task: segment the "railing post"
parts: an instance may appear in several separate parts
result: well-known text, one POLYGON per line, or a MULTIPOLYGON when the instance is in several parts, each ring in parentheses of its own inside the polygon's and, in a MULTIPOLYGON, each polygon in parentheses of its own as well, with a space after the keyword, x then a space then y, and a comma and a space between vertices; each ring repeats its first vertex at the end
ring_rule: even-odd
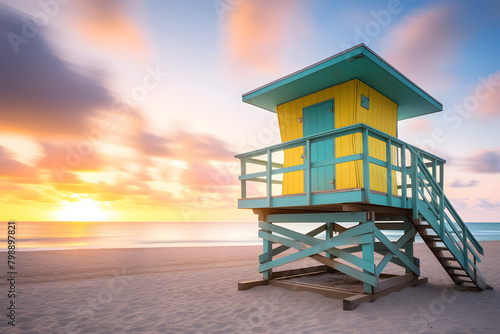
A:
POLYGON ((463 249, 464 265, 464 269, 468 274, 469 272, 469 261, 468 257, 467 238, 467 228, 464 223, 462 227, 463 235, 463 249))
POLYGON ((392 196, 393 198, 392 189, 392 142, 390 138, 388 138, 386 144, 386 157, 387 169, 386 167, 387 173, 387 187, 388 205, 392 207, 392 196))
POLYGON ((418 211, 418 164, 417 159, 418 159, 415 153, 411 153, 411 174, 412 194, 413 216, 414 219, 418 219, 419 212, 418 211))
POLYGON ((311 178, 311 142, 309 139, 306 141, 305 152, 305 158, 304 162, 305 166, 304 175, 304 190, 306 194, 307 204, 307 205, 311 205, 312 203, 312 199, 311 178))
POLYGON ((407 181, 406 160, 406 145, 403 145, 401 149, 402 149, 401 154, 401 168, 402 188, 402 198, 403 208, 407 208, 407 181))
POLYGON ((369 161, 369 147, 368 134, 369 136, 368 128, 364 127, 363 126, 362 132, 363 164, 363 179, 364 197, 364 201, 368 203, 370 202, 370 184, 369 161))
MULTIPOLYGON (((240 161, 240 175, 242 176, 246 175, 246 158, 241 158, 240 161)), ((247 194, 246 189, 246 180, 242 180, 240 181, 241 185, 241 198, 244 199, 245 199, 247 194)))
POLYGON ((440 162, 439 167, 440 165, 440 175, 439 184, 441 188, 443 191, 444 193, 444 163, 440 162))
MULTIPOLYGON (((434 200, 432 195, 435 195, 436 199, 438 196, 436 190, 431 184, 429 191, 431 195, 430 204, 434 206, 434 208, 438 209, 438 203, 434 203, 434 200)), ((437 184, 437 161, 434 159, 432 159, 432 176, 436 182, 437 184)))
POLYGON ((267 195, 268 207, 272 207, 272 152, 269 148, 267 151, 267 181, 267 195))
POLYGON ((440 197, 439 210, 440 218, 439 216, 440 224, 440 230, 439 232, 442 239, 444 238, 445 230, 445 220, 444 216, 445 206, 444 190, 442 188, 441 190, 440 197))

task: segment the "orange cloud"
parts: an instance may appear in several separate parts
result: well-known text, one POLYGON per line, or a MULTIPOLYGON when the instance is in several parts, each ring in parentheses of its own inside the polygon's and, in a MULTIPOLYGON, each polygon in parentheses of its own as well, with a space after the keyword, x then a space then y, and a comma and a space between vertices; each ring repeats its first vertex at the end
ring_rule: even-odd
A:
POLYGON ((33 167, 22 163, 14 159, 11 153, 4 148, 5 147, 0 146, 0 178, 7 178, 11 181, 14 181, 18 183, 38 183, 39 180, 36 169, 33 167))
POLYGON ((135 7, 136 3, 116 0, 79 0, 74 3, 75 9, 69 14, 68 21, 69 25, 75 27, 80 34, 90 42, 98 46, 103 49, 114 51, 118 50, 120 51, 127 50, 127 54, 135 53, 139 56, 143 57, 147 50, 147 44, 141 31, 137 24, 132 20, 129 7, 135 7))
POLYGON ((277 1, 256 0, 252 1, 242 1, 226 12, 223 18, 224 22, 225 48, 230 60, 235 62, 236 66, 246 66, 257 70, 274 72, 280 69, 280 57, 287 49, 289 44, 297 34, 293 32, 300 28, 301 24, 297 14, 300 10, 298 1, 287 1, 281 0, 277 1))
MULTIPOLYGON (((96 151, 94 146, 89 142, 78 142, 52 143, 41 143, 43 150, 44 156, 38 161, 37 166, 40 168, 53 170, 55 162, 60 166, 64 166, 69 171, 99 171, 105 168, 108 164, 105 158, 96 151)), ((69 175, 70 178, 74 178, 70 174, 66 173, 64 175, 69 175)))
POLYGON ((415 10, 403 18, 401 22, 389 31, 386 41, 386 49, 383 57, 419 85, 430 92, 440 92, 451 87, 455 81, 451 72, 446 70, 455 60, 459 52, 459 45, 464 35, 463 28, 460 24, 459 11, 457 6, 436 6, 415 10))

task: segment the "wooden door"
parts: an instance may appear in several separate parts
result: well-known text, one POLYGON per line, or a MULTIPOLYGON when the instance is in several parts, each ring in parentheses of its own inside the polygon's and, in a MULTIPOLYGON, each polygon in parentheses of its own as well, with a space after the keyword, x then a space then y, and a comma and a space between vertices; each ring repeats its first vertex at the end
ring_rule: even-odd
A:
MULTIPOLYGON (((334 100, 333 99, 310 106, 303 109, 303 133, 304 137, 332 130, 335 128, 334 100)), ((335 165, 329 165, 311 169, 311 191, 331 190, 335 189, 335 165)), ((335 156, 334 139, 331 139, 311 144, 311 161, 312 163, 328 159, 333 159, 335 156)))

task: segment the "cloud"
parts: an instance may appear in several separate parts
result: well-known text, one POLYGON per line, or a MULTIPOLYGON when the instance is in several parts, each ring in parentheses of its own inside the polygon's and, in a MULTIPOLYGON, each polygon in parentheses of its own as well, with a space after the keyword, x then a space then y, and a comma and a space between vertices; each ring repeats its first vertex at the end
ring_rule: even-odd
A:
POLYGON ((302 11, 298 1, 291 1, 279 0, 275 1, 259 0, 238 2, 223 19, 224 47, 230 61, 234 62, 235 67, 243 66, 250 69, 268 72, 275 72, 280 70, 280 58, 294 41, 303 27, 303 23, 299 15, 302 11))
POLYGON ((235 152, 229 149, 227 143, 209 134, 195 134, 181 129, 176 132, 171 134, 167 137, 170 149, 176 159, 183 160, 187 162, 197 162, 206 163, 210 161, 233 161, 235 152))
POLYGON ((102 50, 106 50, 114 52, 120 52, 122 56, 126 50, 126 55, 136 55, 143 58, 147 52, 147 43, 139 27, 132 19, 132 10, 137 11, 137 3, 132 1, 108 0, 104 1, 100 0, 79 0, 68 4, 73 5, 72 10, 66 10, 68 26, 74 28, 88 41, 102 50))
POLYGON ((478 198, 478 202, 476 205, 477 207, 485 209, 495 209, 500 208, 500 202, 498 201, 491 201, 490 199, 484 198, 478 198))
MULTIPOLYGON (((55 163, 61 164, 58 166, 65 166, 67 170, 76 171, 99 171, 103 169, 108 165, 108 161, 100 154, 96 152, 94 147, 88 142, 78 141, 80 142, 69 142, 61 143, 41 142, 41 144, 44 156, 37 162, 37 167, 45 169, 53 170, 55 163)), ((65 179, 68 173, 65 173, 65 179)))
POLYGON ((138 134, 136 137, 136 144, 138 148, 141 152, 150 156, 166 156, 170 155, 170 151, 167 147, 168 140, 163 137, 155 135, 143 130, 138 132, 138 134))
POLYGON ((495 150, 480 150, 476 153, 471 156, 466 158, 467 169, 472 172, 481 173, 500 173, 500 148, 495 150))
POLYGON ((38 183, 38 176, 35 168, 31 166, 22 163, 14 159, 9 151, 2 146, 0 146, 0 178, 5 177, 9 178, 11 182, 12 181, 19 183, 38 183))
POLYGON ((433 126, 433 124, 429 119, 421 118, 414 118, 416 119, 411 119, 411 121, 407 122, 399 123, 405 127, 401 129, 402 131, 403 132, 408 132, 422 134, 428 133, 432 130, 433 126))
POLYGON ((486 78, 481 79, 474 88, 474 92, 470 99, 471 105, 475 105, 477 100, 477 105, 474 109, 476 110, 476 115, 477 115, 483 118, 489 118, 500 117, 500 71, 499 71, 486 78), (477 99, 475 101, 474 97, 477 99))
POLYGON ((456 180, 452 182, 451 182, 449 186, 452 187, 460 188, 461 187, 472 187, 478 184, 476 180, 462 181, 464 180, 456 180))
POLYGON ((199 192, 220 193, 231 191, 235 191, 231 187, 239 184, 236 175, 232 175, 215 167, 209 164, 205 163, 191 162, 181 175, 181 181, 183 185, 188 186, 191 190, 199 192))
POLYGON ((427 90, 434 92, 441 92, 453 86, 455 80, 451 71, 447 71, 451 63, 455 62, 458 54, 460 54, 459 46, 464 36, 464 29, 460 24, 459 10, 456 5, 434 6, 415 10, 406 15, 401 22, 389 31, 385 41, 386 47, 383 55, 388 61, 417 84, 427 90))
POLYGON ((112 99, 109 92, 104 86, 102 79, 103 74, 96 70, 82 67, 77 67, 57 56, 41 34, 28 39, 26 43, 18 44, 18 54, 7 37, 10 32, 19 36, 24 36, 26 22, 31 21, 32 18, 0 6, 0 31, 3 36, 0 40, 0 48, 2 52, 2 58, 0 62, 0 131, 5 132, 27 134, 31 136, 58 137, 70 137, 81 136, 82 129, 91 124, 91 119, 97 115, 99 109, 108 108, 111 104, 112 99))

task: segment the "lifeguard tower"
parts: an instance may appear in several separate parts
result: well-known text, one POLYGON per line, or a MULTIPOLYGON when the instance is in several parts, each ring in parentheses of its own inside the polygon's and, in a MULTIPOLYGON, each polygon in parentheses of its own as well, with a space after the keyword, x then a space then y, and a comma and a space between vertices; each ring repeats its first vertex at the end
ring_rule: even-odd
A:
POLYGON ((363 302, 370 301, 408 286, 414 286, 427 282, 427 278, 420 278, 419 260, 413 256, 413 243, 418 232, 455 284, 483 289, 489 287, 476 266, 484 250, 468 229, 444 193, 444 170, 445 160, 398 139, 397 121, 442 111, 442 104, 424 91, 366 46, 361 44, 352 48, 242 95, 244 102, 277 113, 282 143, 235 156, 241 161, 241 197, 238 201, 238 208, 253 209, 259 220, 259 236, 263 241, 263 253, 259 257, 262 280, 238 283, 240 290, 268 284, 294 290, 318 292, 327 296, 344 299, 344 309, 353 309, 363 302), (308 283, 291 279, 325 272, 341 273, 361 282, 359 291, 308 283), (322 265, 283 271, 273 271, 275 268, 307 257, 317 260, 322 265), (382 273, 389 261, 402 268, 402 275, 382 273), (293 229, 296 223, 309 223, 315 227, 305 234, 293 229), (398 241, 391 241, 387 235, 399 232, 398 241))

